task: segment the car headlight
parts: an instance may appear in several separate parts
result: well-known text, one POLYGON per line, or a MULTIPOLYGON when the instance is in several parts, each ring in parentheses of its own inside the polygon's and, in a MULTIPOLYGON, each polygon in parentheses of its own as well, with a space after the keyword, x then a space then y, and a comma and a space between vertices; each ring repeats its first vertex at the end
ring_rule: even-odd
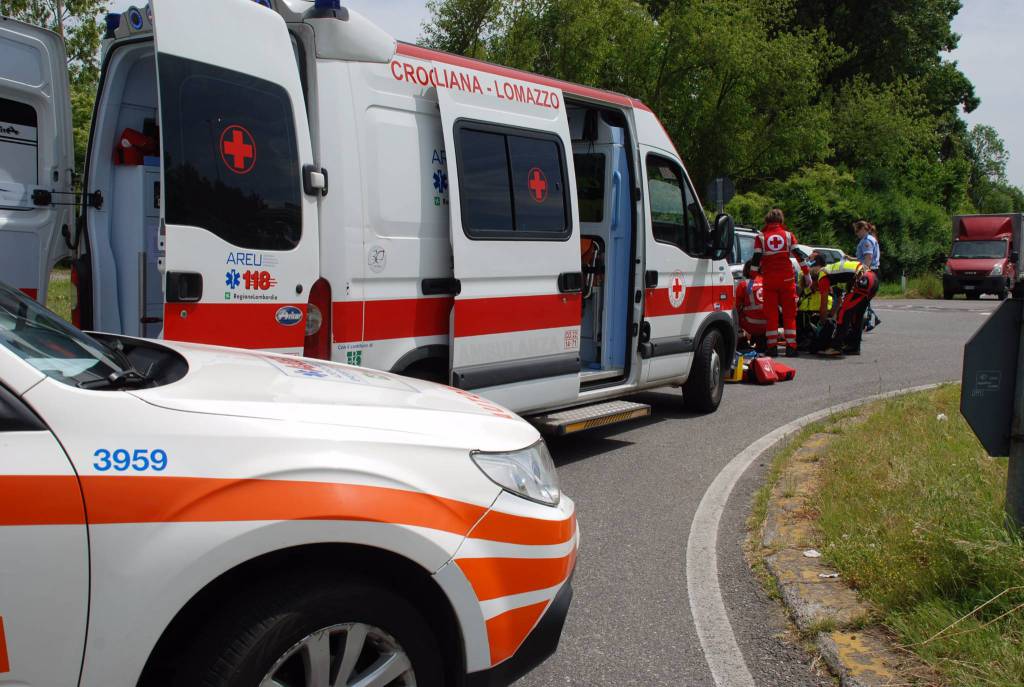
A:
POLYGON ((527 499, 551 506, 559 504, 560 496, 557 475, 553 461, 544 441, 540 440, 532 446, 520 450, 507 452, 493 452, 473 451, 470 455, 478 467, 494 482, 506 490, 527 499))
POLYGON ((1000 276, 1003 272, 1003 268, 1002 264, 996 264, 993 268, 990 274, 992 276, 1000 276))

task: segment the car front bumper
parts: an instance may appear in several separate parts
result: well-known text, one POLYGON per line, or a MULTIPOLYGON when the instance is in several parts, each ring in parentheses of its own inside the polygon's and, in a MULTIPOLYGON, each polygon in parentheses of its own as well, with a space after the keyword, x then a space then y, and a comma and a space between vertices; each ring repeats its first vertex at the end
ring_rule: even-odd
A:
POLYGON ((977 276, 953 275, 945 274, 943 278, 943 290, 947 293, 966 293, 997 294, 1007 289, 1007 282, 1005 276, 977 276))

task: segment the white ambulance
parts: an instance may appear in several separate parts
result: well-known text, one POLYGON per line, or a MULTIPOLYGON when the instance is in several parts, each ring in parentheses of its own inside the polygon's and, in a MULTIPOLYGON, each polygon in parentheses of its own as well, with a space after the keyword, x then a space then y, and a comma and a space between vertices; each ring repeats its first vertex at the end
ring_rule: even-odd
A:
POLYGON ((341 687, 495 687, 509 684, 555 651, 572 595, 571 580, 579 539, 573 502, 560 493, 554 465, 536 429, 510 412, 469 392, 373 370, 273 353, 108 335, 85 336, 15 288, 0 283, 0 685, 23 687, 341 687))
POLYGON ((77 323, 86 329, 299 354, 447 382, 533 417, 543 429, 566 432, 648 413, 647 406, 615 400, 633 391, 668 384, 681 385, 686 406, 706 412, 717 408, 734 346, 732 278, 725 258, 732 243, 732 221, 724 214, 710 227, 673 144, 652 111, 633 98, 405 44, 332 0, 162 0, 110 17, 77 225, 65 219, 70 163, 62 50, 54 37, 7 20, 0 29, 0 97, 11 112, 36 124, 36 139, 12 142, 36 153, 38 169, 23 164, 18 178, 0 164, 0 175, 15 183, 0 217, 0 271, 42 299, 51 258, 66 247, 76 251, 77 323))

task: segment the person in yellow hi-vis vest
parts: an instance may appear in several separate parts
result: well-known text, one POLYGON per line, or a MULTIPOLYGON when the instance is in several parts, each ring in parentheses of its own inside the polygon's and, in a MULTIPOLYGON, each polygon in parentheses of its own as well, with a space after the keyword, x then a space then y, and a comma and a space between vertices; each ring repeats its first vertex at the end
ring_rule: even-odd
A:
MULTIPOLYGON (((820 310, 822 295, 818 290, 817 275, 808 280, 798 292, 797 321, 797 331, 798 349, 803 350, 808 350, 817 333, 820 322, 820 310)), ((829 292, 826 303, 826 311, 831 312, 834 304, 833 297, 829 292)))

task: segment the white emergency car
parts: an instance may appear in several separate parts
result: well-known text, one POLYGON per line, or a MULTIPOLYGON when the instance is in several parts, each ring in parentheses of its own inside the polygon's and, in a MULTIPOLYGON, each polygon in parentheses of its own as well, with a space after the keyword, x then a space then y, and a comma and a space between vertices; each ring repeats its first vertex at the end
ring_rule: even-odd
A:
POLYGON ((471 393, 377 371, 278 354, 105 335, 86 336, 17 290, 0 283, 0 685, 110 687, 173 685, 270 687, 506 685, 554 652, 569 603, 578 540, 573 502, 559 493, 554 466, 536 429, 508 411, 471 393))
POLYGON ((0 178, 12 181, 0 217, 0 267, 17 286, 43 297, 53 256, 68 248, 77 251, 78 325, 101 331, 293 353, 447 382, 529 415, 591 404, 590 410, 540 419, 539 425, 564 431, 642 413, 646 406, 610 401, 643 388, 684 383, 684 403, 703 412, 716 409, 722 394, 722 362, 733 359, 732 282, 725 257, 732 243, 732 222, 723 214, 711 228, 672 142, 652 111, 634 98, 401 43, 336 0, 158 0, 110 17, 77 224, 65 216, 71 165, 63 49, 54 35, 12 21, 0 22, 0 100, 19 135, 0 144, 24 153, 17 168, 0 161, 0 178))

